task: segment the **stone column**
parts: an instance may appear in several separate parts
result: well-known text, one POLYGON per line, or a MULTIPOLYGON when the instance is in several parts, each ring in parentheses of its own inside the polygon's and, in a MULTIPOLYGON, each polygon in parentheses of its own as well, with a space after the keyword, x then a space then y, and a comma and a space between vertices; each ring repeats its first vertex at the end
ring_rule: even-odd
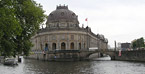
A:
POLYGON ((69 34, 67 34, 66 39, 66 50, 69 50, 69 34))

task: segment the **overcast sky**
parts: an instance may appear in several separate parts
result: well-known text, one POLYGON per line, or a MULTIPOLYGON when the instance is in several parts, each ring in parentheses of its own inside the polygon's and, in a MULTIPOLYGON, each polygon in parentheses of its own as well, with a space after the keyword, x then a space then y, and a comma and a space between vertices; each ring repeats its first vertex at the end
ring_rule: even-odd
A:
POLYGON ((130 42, 135 39, 142 37, 144 37, 145 39, 145 0, 35 0, 36 2, 41 4, 42 5, 44 10, 46 11, 45 14, 49 15, 52 11, 56 9, 56 6, 60 4, 63 5, 68 5, 68 8, 78 15, 78 19, 80 23, 80 25, 81 27, 83 23, 85 27, 86 25, 87 27, 87 21, 86 23, 85 18, 88 18, 88 26, 91 27, 93 33, 98 34, 103 34, 109 41, 109 43, 108 44, 112 46, 110 47, 114 47, 114 40, 115 40, 122 43, 125 42, 130 42))

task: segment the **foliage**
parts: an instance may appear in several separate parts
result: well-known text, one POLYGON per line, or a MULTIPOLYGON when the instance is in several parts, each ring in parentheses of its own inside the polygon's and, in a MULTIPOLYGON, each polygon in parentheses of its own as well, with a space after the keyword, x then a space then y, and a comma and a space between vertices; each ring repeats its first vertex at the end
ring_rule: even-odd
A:
POLYGON ((39 25, 44 21, 45 15, 43 13, 45 12, 42 10, 42 6, 39 4, 35 4, 37 3, 31 0, 19 0, 17 1, 18 5, 17 3, 16 8, 17 10, 16 15, 17 13, 16 17, 21 21, 20 24, 23 30, 22 31, 21 35, 16 37, 16 40, 15 40, 17 43, 17 49, 16 49, 20 55, 24 50, 24 54, 27 55, 28 55, 30 48, 32 45, 30 41, 30 39, 36 32, 39 28, 39 25))
POLYGON ((31 0, 1 0, 0 3, 0 35, 0 51, 1 51, 3 55, 8 56, 20 54, 23 52, 26 55, 28 55, 31 47, 32 45, 30 39, 37 31, 39 29, 39 25, 44 21, 45 17, 44 12, 41 5, 36 3, 35 1, 31 0))
POLYGON ((132 47, 134 48, 138 48, 145 47, 144 40, 144 38, 142 37, 133 41, 132 42, 132 47))
POLYGON ((14 43, 13 38, 15 38, 16 35, 20 35, 22 29, 21 28, 19 24, 19 22, 17 18, 15 16, 15 8, 13 8, 13 5, 14 1, 10 0, 3 0, 1 1, 0 2, 0 29, 1 27, 0 32, 0 51, 4 53, 3 54, 4 56, 8 56, 12 55, 15 48, 15 41, 14 43))

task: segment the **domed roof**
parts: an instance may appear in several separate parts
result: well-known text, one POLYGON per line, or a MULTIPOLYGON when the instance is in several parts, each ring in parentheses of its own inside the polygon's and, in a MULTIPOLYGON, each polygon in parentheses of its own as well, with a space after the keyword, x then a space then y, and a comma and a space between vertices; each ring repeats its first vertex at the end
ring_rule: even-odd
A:
POLYGON ((68 9, 68 6, 63 6, 59 5, 61 6, 57 6, 56 10, 52 11, 49 15, 47 19, 47 22, 62 22, 60 21, 66 22, 70 22, 77 21, 78 23, 78 16, 72 11, 68 9))

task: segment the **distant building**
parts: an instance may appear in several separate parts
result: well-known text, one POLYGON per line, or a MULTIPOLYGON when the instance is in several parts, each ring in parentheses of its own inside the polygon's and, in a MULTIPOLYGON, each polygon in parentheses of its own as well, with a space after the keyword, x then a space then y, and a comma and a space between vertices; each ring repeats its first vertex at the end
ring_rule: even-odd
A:
POLYGON ((131 49, 131 43, 121 43, 121 48, 123 51, 131 49))

